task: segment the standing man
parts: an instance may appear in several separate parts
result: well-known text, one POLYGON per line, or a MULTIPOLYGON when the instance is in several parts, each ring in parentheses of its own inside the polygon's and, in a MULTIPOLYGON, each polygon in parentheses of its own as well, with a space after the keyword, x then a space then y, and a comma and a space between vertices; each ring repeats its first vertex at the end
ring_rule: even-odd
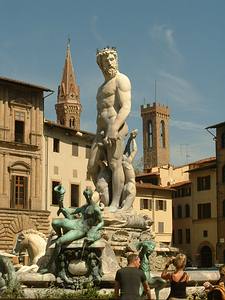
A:
POLYGON ((144 273, 140 268, 139 270, 140 264, 140 259, 138 255, 134 254, 130 254, 127 259, 128 261, 128 266, 117 271, 115 279, 115 286, 114 291, 116 300, 140 300, 142 299, 139 293, 140 289, 140 285, 142 284, 146 294, 148 298, 147 299, 151 300, 151 292, 147 282, 146 277, 144 273), (120 292, 120 297, 119 294, 119 290, 120 292))
POLYGON ((107 160, 110 169, 112 174, 112 200, 110 206, 112 211, 116 211, 119 207, 125 179, 122 164, 122 160, 124 148, 124 139, 128 132, 128 127, 125 121, 126 121, 131 109, 131 86, 130 81, 127 76, 118 71, 118 58, 116 49, 107 47, 97 51, 97 62, 103 74, 105 81, 99 88, 97 94, 97 128, 96 137, 93 143, 91 151, 91 155, 88 166, 89 172, 96 186, 97 183, 97 178, 99 170, 99 161, 107 160))

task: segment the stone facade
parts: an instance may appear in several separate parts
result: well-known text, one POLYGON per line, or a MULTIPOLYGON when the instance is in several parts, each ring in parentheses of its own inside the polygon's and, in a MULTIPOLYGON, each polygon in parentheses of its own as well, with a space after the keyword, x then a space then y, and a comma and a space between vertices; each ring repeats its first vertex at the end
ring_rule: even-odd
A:
POLYGON ((158 103, 154 102, 152 106, 148 104, 145 106, 141 105, 141 114, 143 121, 143 144, 144 166, 144 170, 149 170, 153 167, 158 167, 169 164, 169 157, 170 153, 169 148, 169 109, 167 106, 161 105, 158 103))
POLYGON ((49 232, 49 211, 31 210, 26 210, 4 209, 0 209, 0 250, 7 251, 11 251, 16 243, 16 235, 23 230, 30 229, 38 230, 48 236, 49 232))
POLYGON ((209 158, 193 163, 189 165, 189 180, 172 185, 172 186, 176 191, 173 198, 173 245, 180 248, 184 252, 185 252, 195 266, 210 267, 217 262, 216 252, 217 236, 217 211, 216 188, 216 162, 215 158, 209 158))
MULTIPOLYGON (((7 227, 2 220, 7 220, 11 222, 16 219, 16 211, 18 216, 26 211, 35 212, 43 210, 42 188, 43 152, 42 142, 43 130, 43 91, 50 92, 50 90, 46 88, 29 84, 23 82, 2 77, 0 77, 0 179, 0 209, 1 227, 7 231, 7 227)), ((7 235, 5 240, 2 235, 1 240, 4 246, 4 240, 8 244, 7 235)), ((46 211, 45 216, 47 217, 48 213, 46 211)))
MULTIPOLYGON (((143 121, 144 169, 144 173, 140 174, 136 177, 136 181, 146 184, 151 184, 169 188, 174 191, 172 196, 173 210, 173 245, 188 255, 193 264, 199 266, 211 266, 217 262, 224 263, 225 255, 224 232, 225 220, 224 222, 225 194, 224 182, 225 174, 225 123, 218 124, 211 128, 217 128, 217 161, 213 158, 205 159, 181 166, 177 167, 172 166, 169 162, 169 108, 157 103, 151 105, 141 106, 141 114, 143 121), (218 196, 218 208, 217 206, 216 193, 218 196), (216 181, 216 169, 217 171, 217 184, 216 181), (222 142, 224 136, 224 145, 222 142), (218 185, 218 193, 216 190, 218 185)), ((161 216, 163 221, 172 218, 168 213, 166 216, 161 216)), ((151 198, 152 188, 146 194, 146 198, 151 198)), ((158 197, 158 190, 156 194, 158 197)))
MULTIPOLYGON (((77 207, 82 205, 85 203, 85 199, 82 193, 87 186, 94 187, 94 186, 87 173, 87 165, 89 157, 91 145, 95 135, 84 131, 77 131, 69 127, 63 126, 51 121, 45 121, 44 126, 44 138, 45 164, 43 182, 43 186, 45 186, 45 193, 43 197, 46 201, 46 209, 51 210, 51 218, 56 218, 57 216, 58 204, 54 200, 53 186, 61 181, 66 191, 64 198, 64 207, 77 207)), ((60 217, 64 217, 61 214, 60 217)))
POLYGON ((217 168, 217 187, 218 189, 217 194, 218 206, 217 210, 218 214, 218 241, 217 245, 218 249, 218 257, 220 261, 224 262, 225 260, 225 229, 224 231, 225 225, 225 122, 222 126, 218 127, 217 128, 217 134, 216 132, 217 140, 216 146, 217 168))
POLYGON ((135 210, 136 211, 143 215, 147 215, 154 222, 151 228, 155 235, 156 242, 163 243, 168 246, 171 245, 172 229, 172 191, 170 188, 162 187, 148 183, 138 183, 137 181, 136 185, 137 189, 137 193, 136 198, 133 205, 135 210))
POLYGON ((217 171, 216 175, 217 181, 217 227, 218 239, 216 244, 217 252, 217 258, 219 262, 224 263, 225 259, 225 229, 224 231, 225 225, 225 121, 211 126, 206 129, 210 129, 208 130, 216 129, 215 141, 216 149, 216 155, 217 171))

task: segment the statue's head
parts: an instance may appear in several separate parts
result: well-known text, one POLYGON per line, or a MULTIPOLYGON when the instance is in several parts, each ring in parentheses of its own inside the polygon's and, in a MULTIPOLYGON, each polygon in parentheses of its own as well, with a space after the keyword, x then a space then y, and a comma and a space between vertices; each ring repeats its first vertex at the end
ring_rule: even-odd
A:
POLYGON ((96 56, 97 63, 102 71, 104 76, 107 77, 113 78, 116 74, 118 69, 118 56, 117 51, 115 47, 107 47, 100 50, 98 50, 97 49, 96 56))
POLYGON ((138 133, 138 129, 133 129, 130 133, 130 137, 132 138, 136 138, 136 137, 138 133))
POLYGON ((93 192, 91 188, 90 187, 86 187, 86 188, 83 192, 84 197, 85 197, 88 204, 90 204, 92 202, 92 198, 93 192))
POLYGON ((137 244, 137 249, 140 250, 140 248, 142 253, 147 255, 151 255, 151 253, 155 250, 156 244, 154 241, 150 240, 147 240, 139 242, 138 246, 137 244))

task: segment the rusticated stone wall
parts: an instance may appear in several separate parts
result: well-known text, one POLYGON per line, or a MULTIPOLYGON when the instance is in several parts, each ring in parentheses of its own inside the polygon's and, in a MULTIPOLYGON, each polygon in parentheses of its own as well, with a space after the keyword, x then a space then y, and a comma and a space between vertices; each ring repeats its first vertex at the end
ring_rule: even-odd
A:
POLYGON ((23 230, 28 229, 34 229, 39 231, 43 233, 47 236, 49 234, 50 228, 49 217, 50 211, 30 210, 4 209, 0 209, 0 250, 8 252, 12 250, 15 244, 16 240, 16 235, 23 230))

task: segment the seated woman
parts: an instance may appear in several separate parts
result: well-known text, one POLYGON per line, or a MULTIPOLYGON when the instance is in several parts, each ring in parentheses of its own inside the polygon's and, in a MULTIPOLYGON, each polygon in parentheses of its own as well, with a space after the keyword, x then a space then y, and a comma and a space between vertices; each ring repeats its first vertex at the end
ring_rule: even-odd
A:
POLYGON ((214 286, 209 282, 205 282, 203 285, 205 288, 207 292, 207 299, 210 300, 224 300, 225 298, 225 265, 221 265, 219 269, 220 278, 219 279, 214 286))
POLYGON ((187 299, 186 291, 187 283, 190 279, 189 276, 184 270, 186 263, 186 255, 182 254, 178 254, 175 258, 173 257, 167 262, 163 271, 161 275, 162 279, 169 280, 171 285, 171 289, 170 293, 168 297, 168 300, 174 300, 179 299, 179 300, 183 299, 187 299), (175 271, 172 272, 168 272, 168 269, 171 263, 175 266, 175 271))
POLYGON ((71 212, 66 208, 64 208, 62 204, 59 209, 58 214, 62 213, 65 218, 61 219, 56 219, 52 221, 52 226, 58 237, 52 242, 55 243, 55 247, 46 268, 38 270, 43 274, 48 272, 54 262, 56 262, 59 255, 61 251, 63 245, 67 244, 80 239, 85 238, 84 241, 85 245, 91 244, 101 238, 101 234, 100 229, 103 227, 104 223, 99 206, 95 204, 99 199, 99 194, 96 192, 92 192, 91 188, 86 188, 83 193, 86 199, 87 203, 71 212))

